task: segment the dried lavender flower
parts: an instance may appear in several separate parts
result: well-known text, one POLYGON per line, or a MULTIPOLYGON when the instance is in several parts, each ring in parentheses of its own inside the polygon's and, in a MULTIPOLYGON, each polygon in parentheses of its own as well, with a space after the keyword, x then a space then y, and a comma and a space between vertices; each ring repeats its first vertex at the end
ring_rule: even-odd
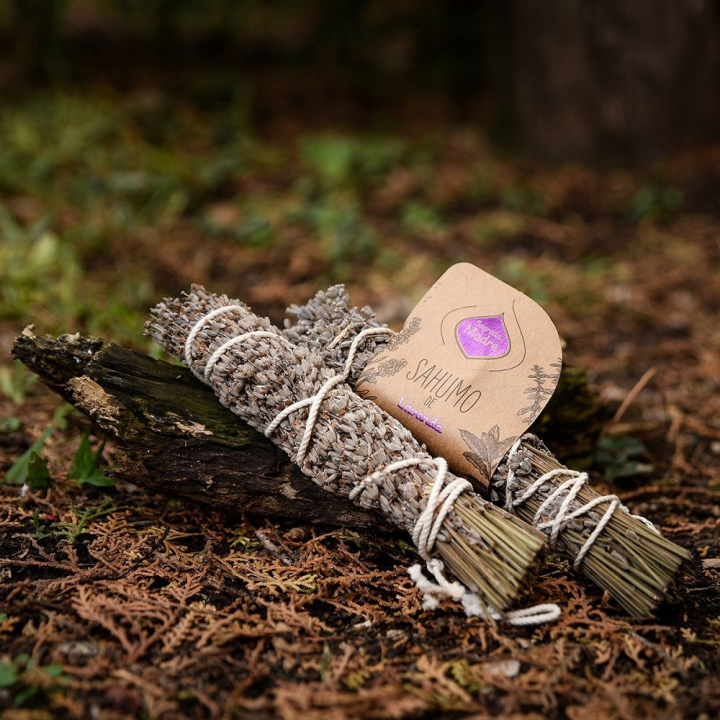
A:
MULTIPOLYGON (((691 557, 688 552, 649 528, 644 520, 621 510, 615 512, 581 559, 579 571, 609 593, 624 609, 636 616, 649 616, 665 598, 669 597, 680 568, 691 557)), ((558 509, 562 496, 557 494, 558 488, 575 472, 566 469, 534 435, 526 434, 516 452, 507 454, 494 473, 491 483, 491 501, 503 507, 510 503, 514 512, 529 523, 541 524, 548 521, 558 509), (513 503, 514 498, 521 498, 543 475, 560 470, 568 471, 548 479, 523 502, 513 503), (508 479, 512 479, 511 496, 508 500, 508 479)), ((302 320, 292 327, 286 320, 285 334, 323 356, 328 367, 338 369, 343 366, 348 349, 354 338, 367 328, 381 327, 370 307, 360 311, 349 306, 349 298, 342 286, 334 286, 327 291, 318 293, 304 306, 293 305, 288 313, 302 320), (326 340, 351 327, 341 343, 331 347, 326 340)), ((601 520, 609 505, 601 502, 581 516, 566 523, 557 537, 556 549, 574 563, 601 520)), ((417 318, 412 318, 394 338, 369 339, 353 364, 349 382, 372 382, 374 377, 384 371, 384 362, 377 364, 382 347, 398 346, 413 329, 417 318)), ((569 515, 600 497, 598 493, 584 485, 566 509, 569 515)))
MULTIPOLYGON (((209 293, 199 286, 180 298, 166 300, 154 307, 145 331, 174 356, 185 360, 186 343, 190 334, 190 367, 210 384, 221 402, 259 431, 266 431, 278 414, 297 401, 314 396, 335 373, 311 348, 295 346, 265 319, 257 317, 241 302, 209 293), (233 338, 242 339, 218 355, 215 351, 233 338), (213 315, 214 310, 227 307, 226 311, 213 315)), ((490 608, 504 612, 526 588, 539 563, 539 557, 544 543, 542 535, 516 518, 468 491, 460 496, 444 520, 434 550, 452 572, 490 608)), ((372 402, 360 398, 345 383, 334 386, 320 406, 307 453, 298 463, 304 473, 326 490, 348 495, 367 477, 393 463, 413 459, 432 459, 409 431, 372 402)), ((414 467, 399 470, 363 487, 354 499, 360 506, 378 508, 392 523, 411 532, 428 504, 427 491, 437 478, 437 470, 414 467)), ((291 414, 279 424, 271 438, 293 458, 298 458, 309 410, 305 407, 291 414)), ((368 320, 360 312, 352 323, 368 320)), ((342 306, 344 300, 330 297, 342 306)), ((448 473, 448 483, 455 477, 448 473)))
MULTIPOLYGON (((285 320, 284 336, 294 344, 304 346, 321 355, 330 369, 339 372, 344 366, 350 346, 358 333, 368 328, 386 327, 379 322, 371 308, 367 307, 361 309, 349 306, 349 297, 343 285, 339 284, 319 292, 303 306, 292 305, 286 310, 289 316, 297 320, 293 323, 290 318, 285 320)), ((390 342, 391 334, 368 337, 359 350, 352 365, 349 380, 353 383, 372 358, 390 342)))

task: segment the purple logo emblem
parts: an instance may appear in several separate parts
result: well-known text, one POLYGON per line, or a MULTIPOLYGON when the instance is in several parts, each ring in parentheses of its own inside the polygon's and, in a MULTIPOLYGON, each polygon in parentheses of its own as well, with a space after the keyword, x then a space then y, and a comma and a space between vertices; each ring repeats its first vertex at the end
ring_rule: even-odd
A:
POLYGON ((471 359, 480 358, 500 358, 508 354, 510 347, 510 342, 504 321, 503 314, 493 316, 468 318, 459 322, 456 327, 456 336, 459 346, 466 357, 471 359))

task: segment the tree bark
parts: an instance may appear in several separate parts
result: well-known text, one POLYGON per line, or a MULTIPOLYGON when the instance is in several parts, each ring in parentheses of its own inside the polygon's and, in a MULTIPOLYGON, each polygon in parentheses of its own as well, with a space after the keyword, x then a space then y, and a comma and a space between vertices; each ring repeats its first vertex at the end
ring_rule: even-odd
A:
MULTIPOLYGON (((12 352, 50 388, 87 415, 118 444, 123 453, 117 466, 110 474, 147 490, 229 511, 243 511, 259 515, 392 532, 393 528, 380 514, 357 507, 346 498, 322 490, 306 477, 281 450, 219 403, 211 388, 197 380, 185 366, 163 362, 98 338, 71 335, 36 337, 28 328, 14 342, 12 352)), ((606 408, 588 386, 584 370, 565 367, 556 391, 532 429, 561 450, 563 460, 587 458, 609 416, 606 408)))
POLYGON ((649 160, 688 141, 717 138, 720 125, 720 9, 714 0, 647 0, 636 3, 618 0, 588 3, 584 0, 514 0, 506 3, 489 3, 485 27, 486 63, 502 131, 531 153, 550 160, 637 161, 649 160))
POLYGON ((230 511, 386 531, 392 529, 379 514, 359 508, 344 497, 321 490, 295 466, 283 452, 219 403, 210 388, 197 380, 187 368, 154 359, 100 339, 67 335, 37 337, 27 329, 13 344, 13 354, 41 378, 46 385, 93 419, 97 426, 115 439, 124 453, 118 466, 109 474, 154 492, 230 511))

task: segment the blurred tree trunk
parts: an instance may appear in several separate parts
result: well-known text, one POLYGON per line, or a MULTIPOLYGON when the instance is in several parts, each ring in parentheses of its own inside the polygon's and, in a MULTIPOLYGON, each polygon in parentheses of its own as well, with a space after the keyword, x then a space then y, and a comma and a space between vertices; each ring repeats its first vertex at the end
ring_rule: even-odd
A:
POLYGON ((715 0, 645 0, 636 3, 625 0, 515 0, 505 3, 491 2, 485 28, 489 77, 498 103, 496 119, 505 134, 531 153, 547 159, 619 160, 645 160, 687 141, 720 136, 720 4, 715 0))
POLYGON ((14 7, 17 19, 16 60, 23 72, 33 81, 57 80, 65 72, 65 64, 61 44, 61 26, 63 22, 66 0, 15 0, 14 7))

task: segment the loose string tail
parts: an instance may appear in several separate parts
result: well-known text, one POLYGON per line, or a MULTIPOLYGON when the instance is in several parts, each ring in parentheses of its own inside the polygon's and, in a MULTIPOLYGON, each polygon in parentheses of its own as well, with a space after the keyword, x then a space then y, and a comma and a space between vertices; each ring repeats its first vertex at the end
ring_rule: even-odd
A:
MULTIPOLYGON (((390 474, 412 467, 430 467, 436 470, 436 478, 430 491, 425 508, 416 521, 411 536, 431 575, 435 578, 435 583, 425 577, 419 564, 408 567, 408 573, 423 594, 423 608, 434 610, 442 599, 448 598, 461 602, 468 616, 475 616, 494 621, 504 621, 515 626, 529 626, 552 622, 561 615, 560 607, 554 604, 543 604, 528 608, 501 613, 483 603, 482 598, 458 581, 448 581, 444 574, 444 563, 430 554, 446 517, 452 510, 456 499, 464 492, 472 489, 471 482, 462 478, 455 478, 446 484, 448 467, 444 457, 430 458, 411 458, 391 463, 367 476, 354 487, 348 497, 353 501, 368 487, 390 474)), ((294 403, 280 411, 267 426, 264 434, 269 438, 284 420, 293 413, 305 407, 310 407, 302 438, 298 446, 294 460, 299 465, 305 460, 321 405, 331 391, 346 381, 351 372, 353 362, 360 346, 370 336, 395 333, 388 328, 368 328, 357 334, 350 347, 342 372, 329 378, 314 395, 294 403)), ((221 344, 211 355, 201 376, 193 367, 193 346, 198 334, 209 320, 232 310, 245 310, 241 305, 229 305, 214 309, 196 322, 190 331, 184 345, 184 355, 186 363, 198 378, 208 383, 222 355, 235 345, 253 337, 273 338, 290 345, 287 339, 278 333, 265 330, 250 331, 234 337, 221 344)), ((330 343, 331 347, 341 341, 350 333, 347 327, 330 343)))
MULTIPOLYGON (((574 568, 612 596, 631 615, 642 618, 652 615, 660 603, 674 596, 678 574, 691 558, 690 553, 662 536, 647 518, 631 513, 615 495, 598 495, 590 485, 586 474, 563 467, 533 435, 525 434, 504 458, 492 480, 493 502, 544 532, 552 547, 560 550, 574 568)), ((351 335, 364 326, 376 326, 377 320, 367 308, 362 315, 347 308, 347 300, 326 294, 326 298, 310 301, 304 322, 304 334, 297 342, 327 353, 328 365, 341 368, 351 335), (327 341, 329 328, 342 334, 337 343, 327 341), (328 306, 323 313, 323 303, 328 306)), ((356 359, 351 384, 356 374, 372 383, 372 368, 381 369, 384 364, 378 360, 384 351, 376 346, 372 352, 367 347, 360 362, 356 359), (367 370, 368 375, 358 375, 367 370)), ((399 335, 409 335, 413 327, 407 323, 399 335)), ((391 340, 385 348, 391 353, 398 342, 391 340)))
MULTIPOLYGON (((442 598, 449 598, 461 602, 467 615, 496 620, 503 620, 514 626, 527 626, 543 624, 556 620, 561 614, 561 608, 556 604, 543 604, 507 612, 502 614, 484 604, 479 596, 457 581, 448 581, 444 574, 444 564, 440 559, 431 557, 430 553, 448 513, 452 510, 455 501, 464 491, 472 489, 472 485, 467 479, 457 478, 445 485, 448 468, 446 460, 441 457, 427 459, 413 458, 392 463, 364 478, 351 492, 349 498, 354 501, 366 487, 379 481, 385 476, 406 468, 426 465, 436 469, 436 479, 429 495, 426 507, 414 526, 412 537, 421 557, 426 561, 426 568, 435 579, 434 583, 426 578, 419 563, 408 568, 409 575, 423 595, 423 608, 436 609, 442 598)), ((342 373, 343 380, 347 379, 361 344, 371 337, 381 335, 396 335, 395 331, 388 328, 367 328, 356 335, 349 349, 342 373)), ((332 348, 347 337, 353 326, 347 325, 327 347, 332 348)))
POLYGON ((436 468, 436 476, 425 508, 416 522, 412 532, 412 538, 431 575, 436 579, 434 583, 424 575, 420 563, 408 567, 408 573, 423 596, 422 607, 427 610, 436 609, 442 599, 452 599, 461 603, 468 617, 474 616, 493 621, 504 621, 513 626, 533 626, 552 622, 561 616, 561 608, 556 604, 542 604, 501 613, 483 603, 482 598, 458 581, 448 581, 444 574, 444 565, 441 560, 430 555, 445 518, 452 509, 455 501, 463 492, 472 488, 471 482, 462 478, 456 478, 446 485, 447 463, 443 457, 430 458, 413 458, 392 463, 364 478, 351 492, 349 499, 353 500, 368 486, 377 482, 387 475, 409 467, 428 466, 436 468))

